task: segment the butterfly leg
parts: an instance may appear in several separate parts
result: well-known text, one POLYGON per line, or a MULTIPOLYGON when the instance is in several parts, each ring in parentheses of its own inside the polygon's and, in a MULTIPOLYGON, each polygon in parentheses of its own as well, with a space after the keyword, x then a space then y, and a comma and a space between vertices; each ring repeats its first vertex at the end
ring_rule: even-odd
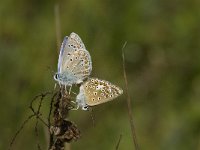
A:
POLYGON ((72 84, 69 89, 69 95, 70 95, 72 87, 72 84))
POLYGON ((72 94, 76 95, 78 94, 72 91, 71 92, 72 94))
POLYGON ((71 101, 72 103, 76 105, 76 109, 75 107, 71 108, 71 110, 78 110, 79 109, 79 105, 77 105, 77 103, 73 101, 71 101))
POLYGON ((56 89, 57 85, 57 83, 55 83, 54 87, 54 91, 56 89))
POLYGON ((61 88, 61 83, 59 81, 59 85, 61 88))

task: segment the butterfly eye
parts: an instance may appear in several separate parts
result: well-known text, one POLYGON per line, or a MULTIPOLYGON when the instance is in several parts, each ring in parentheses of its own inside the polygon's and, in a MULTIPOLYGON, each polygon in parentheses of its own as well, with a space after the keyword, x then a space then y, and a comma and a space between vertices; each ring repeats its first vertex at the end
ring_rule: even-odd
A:
POLYGON ((59 76, 57 73, 54 75, 54 79, 56 79, 57 80, 59 76))
POLYGON ((81 109, 85 110, 88 110, 88 106, 85 106, 81 109))

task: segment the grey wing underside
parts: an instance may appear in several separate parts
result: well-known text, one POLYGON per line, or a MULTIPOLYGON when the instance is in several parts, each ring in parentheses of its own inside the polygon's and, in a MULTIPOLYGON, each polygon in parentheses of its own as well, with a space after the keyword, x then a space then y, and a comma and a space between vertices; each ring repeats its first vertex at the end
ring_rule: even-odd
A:
POLYGON ((64 54, 63 54, 66 48, 67 43, 68 39, 68 36, 66 36, 63 41, 61 46, 60 51, 58 62, 58 73, 60 73, 62 68, 61 67, 63 60, 64 56, 63 58, 64 54))
POLYGON ((64 39, 61 46, 60 51, 58 63, 58 73, 64 72, 63 71, 63 65, 67 59, 68 60, 69 60, 69 56, 71 56, 73 52, 78 51, 76 50, 82 49, 86 50, 84 45, 81 39, 77 34, 72 32, 69 37, 67 35, 64 39))
POLYGON ((72 45, 74 49, 86 49, 84 44, 78 34, 77 34, 73 32, 72 32, 69 37, 69 42, 68 42, 71 47, 72 45))
POLYGON ((92 63, 90 55, 88 51, 83 49, 79 49, 79 50, 73 52, 72 54, 68 53, 68 59, 66 59, 66 61, 62 63, 62 72, 66 72, 71 75, 70 79, 71 78, 78 81, 82 81, 90 75, 92 70, 92 63))

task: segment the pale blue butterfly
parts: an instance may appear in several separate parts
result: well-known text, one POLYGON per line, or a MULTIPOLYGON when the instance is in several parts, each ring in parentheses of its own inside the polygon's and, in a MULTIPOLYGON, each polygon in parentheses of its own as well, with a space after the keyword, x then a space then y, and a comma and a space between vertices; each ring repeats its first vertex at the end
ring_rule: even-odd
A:
POLYGON ((110 101, 123 94, 123 90, 119 87, 105 80, 103 80, 96 78, 89 78, 87 81, 83 82, 83 83, 80 87, 80 91, 76 98, 77 108, 77 110, 80 106, 83 110, 87 110, 88 108, 88 106, 93 106, 97 105, 110 101))
POLYGON ((82 83, 84 79, 85 79, 91 74, 92 68, 92 64, 91 57, 89 53, 86 49, 81 39, 77 34, 72 32, 69 37, 66 36, 63 41, 61 47, 58 62, 58 72, 54 75, 54 79, 60 84, 66 86, 71 86, 74 84, 78 84, 82 83))

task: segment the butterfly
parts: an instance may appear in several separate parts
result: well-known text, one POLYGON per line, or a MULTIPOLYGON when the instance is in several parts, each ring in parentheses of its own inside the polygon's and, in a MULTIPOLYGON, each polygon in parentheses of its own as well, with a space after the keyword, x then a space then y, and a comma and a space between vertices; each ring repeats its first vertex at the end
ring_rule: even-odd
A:
POLYGON ((97 105, 110 101, 123 94, 123 90, 119 87, 107 81, 96 78, 89 78, 87 81, 83 82, 83 83, 80 87, 80 91, 76 98, 77 107, 81 107, 84 110, 88 110, 88 106, 93 106, 97 105))
POLYGON ((84 79, 85 79, 91 74, 92 68, 92 64, 91 57, 89 53, 86 49, 84 44, 81 39, 76 33, 72 32, 69 37, 67 35, 64 39, 61 46, 60 51, 58 62, 58 72, 54 75, 54 79, 61 85, 67 86, 71 86, 74 84, 78 84, 82 83, 84 79))

